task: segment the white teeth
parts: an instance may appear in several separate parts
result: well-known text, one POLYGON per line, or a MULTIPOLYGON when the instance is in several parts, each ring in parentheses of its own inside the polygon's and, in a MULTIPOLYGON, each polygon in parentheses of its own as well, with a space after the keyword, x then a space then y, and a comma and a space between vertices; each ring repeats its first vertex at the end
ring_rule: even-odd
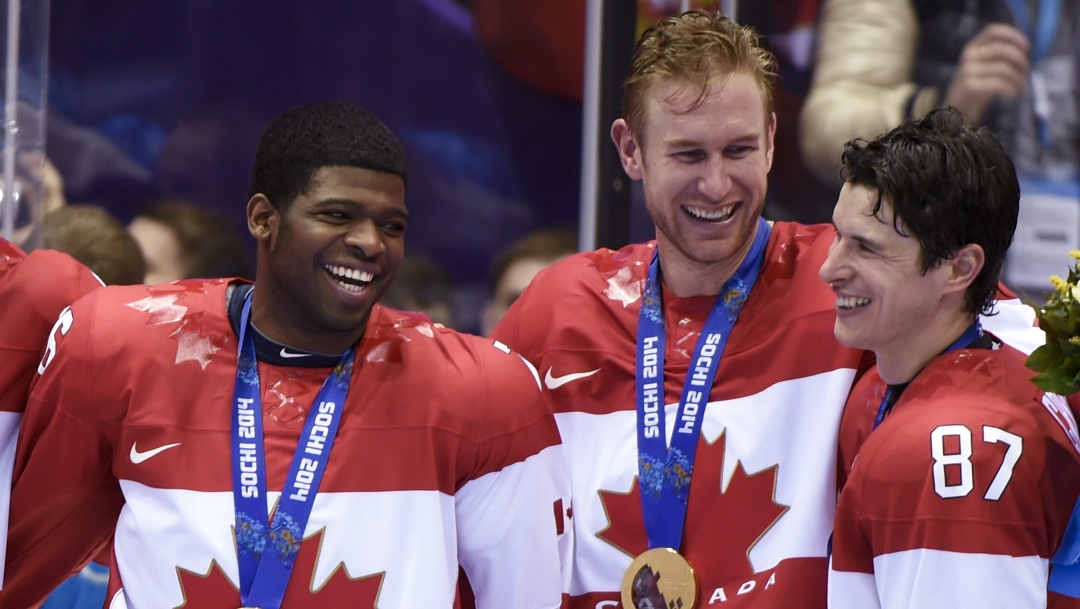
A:
POLYGON ((325 265, 325 267, 335 278, 339 280, 339 283, 349 291, 358 292, 365 286, 357 284, 366 284, 371 282, 374 278, 374 274, 369 272, 364 272, 344 266, 336 265, 325 265))
POLYGON ((720 208, 711 208, 705 209, 688 206, 684 206, 684 209, 692 216, 698 219, 714 222, 718 222, 726 220, 732 215, 735 205, 731 204, 720 208))
POLYGON ((854 297, 837 297, 837 306, 842 309, 854 309, 871 303, 870 299, 854 297))

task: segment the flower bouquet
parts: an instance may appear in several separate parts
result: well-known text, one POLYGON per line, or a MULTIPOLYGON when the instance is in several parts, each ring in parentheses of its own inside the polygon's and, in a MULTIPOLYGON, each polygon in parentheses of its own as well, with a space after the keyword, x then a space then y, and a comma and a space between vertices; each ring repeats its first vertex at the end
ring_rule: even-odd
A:
POLYGON ((1046 333, 1046 343, 1033 351, 1026 361, 1027 367, 1039 373, 1032 380, 1037 386, 1045 391, 1067 396, 1080 391, 1080 284, 1080 250, 1071 250, 1069 255, 1075 260, 1066 280, 1056 275, 1049 278, 1055 290, 1049 295, 1045 304, 1041 306, 1032 305, 1036 312, 1040 329, 1046 333))

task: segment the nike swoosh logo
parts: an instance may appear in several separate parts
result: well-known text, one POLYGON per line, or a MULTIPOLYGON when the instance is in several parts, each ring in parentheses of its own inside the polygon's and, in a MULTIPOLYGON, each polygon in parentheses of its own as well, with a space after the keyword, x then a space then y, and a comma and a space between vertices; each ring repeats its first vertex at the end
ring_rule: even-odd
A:
POLYGON ((561 376, 553 376, 551 367, 550 366, 545 375, 544 383, 549 390, 554 390, 570 382, 589 377, 597 373, 601 369, 596 369, 588 372, 572 373, 561 376))
POLYGON ((137 443, 133 443, 130 453, 130 459, 135 464, 139 464, 157 455, 166 450, 180 445, 180 443, 167 444, 144 452, 137 451, 137 443))
POLYGON ((284 347, 280 349, 279 355, 283 358, 297 358, 308 357, 312 354, 308 353, 300 353, 288 352, 284 347))

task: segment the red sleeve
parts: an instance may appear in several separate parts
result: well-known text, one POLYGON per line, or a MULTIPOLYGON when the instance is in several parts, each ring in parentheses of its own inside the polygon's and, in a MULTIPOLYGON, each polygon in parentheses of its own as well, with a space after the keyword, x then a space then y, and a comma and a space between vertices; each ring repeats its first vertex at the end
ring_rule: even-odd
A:
POLYGON ((3 601, 5 607, 30 607, 45 597, 56 585, 95 556, 109 538, 122 504, 122 495, 110 467, 117 422, 104 420, 95 412, 96 384, 108 369, 94 361, 94 348, 103 337, 93 335, 97 298, 104 290, 79 302, 63 315, 54 333, 55 349, 46 354, 41 375, 32 391, 20 431, 13 478, 3 601))
POLYGON ((80 297, 101 286, 96 277, 85 267, 66 254, 49 250, 38 250, 22 258, 0 256, 0 300, 3 304, 4 322, 0 327, 0 361, 5 362, 0 368, 0 411, 21 412, 50 330, 62 310, 80 297))
POLYGON ((863 374, 855 384, 845 405, 841 421, 838 441, 837 484, 838 491, 843 489, 856 456, 872 430, 874 421, 883 396, 885 385, 876 373, 876 369, 872 369, 869 373, 863 374))

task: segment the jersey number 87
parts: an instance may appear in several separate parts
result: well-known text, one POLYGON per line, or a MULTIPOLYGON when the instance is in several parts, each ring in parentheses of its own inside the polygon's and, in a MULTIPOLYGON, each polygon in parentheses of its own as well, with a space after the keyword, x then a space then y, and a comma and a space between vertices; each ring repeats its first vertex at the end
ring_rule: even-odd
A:
MULTIPOLYGON (((933 469, 934 488, 937 495, 945 499, 967 496, 974 488, 972 456, 973 452, 972 431, 963 425, 955 424, 939 426, 931 432, 931 451, 934 462, 933 469), (959 469, 958 480, 950 484, 946 476, 949 465, 959 469), (950 438, 957 438, 959 450, 955 452, 946 452, 946 441, 950 438)), ((1008 448, 992 482, 984 495, 984 499, 996 501, 1001 497, 1012 476, 1014 468, 1021 456, 1023 449, 1023 438, 996 427, 984 426, 982 437, 983 443, 1005 443, 1008 448)))

